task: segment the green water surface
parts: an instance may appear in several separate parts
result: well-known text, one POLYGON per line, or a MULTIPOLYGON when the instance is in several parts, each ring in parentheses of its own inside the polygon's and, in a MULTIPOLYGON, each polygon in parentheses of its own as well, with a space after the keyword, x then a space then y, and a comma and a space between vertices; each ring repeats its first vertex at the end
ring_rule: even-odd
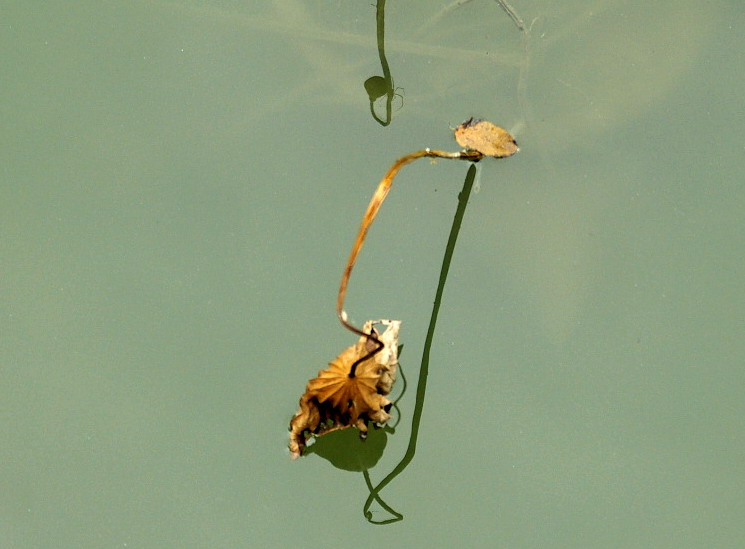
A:
POLYGON ((5 548, 604 548, 741 548, 745 542, 745 191, 745 133, 741 119, 745 14, 741 1, 512 0, 513 18, 493 0, 389 2, 376 14, 375 0, 135 0, 124 2, 4 2, 0 27, 0 545, 5 548), (448 246, 468 163, 422 160, 403 169, 372 230, 352 277, 346 307, 354 323, 382 317, 403 320, 401 367, 409 384, 397 404, 395 431, 372 433, 369 462, 346 452, 335 462, 322 450, 291 463, 286 429, 307 380, 354 340, 333 316, 337 287, 360 217, 378 181, 396 157, 427 147, 457 151, 450 129, 472 116, 488 119, 514 132, 522 150, 513 158, 480 162, 455 245, 448 246), (420 420, 412 462, 382 490, 369 507, 371 520, 402 519, 379 527, 362 515, 369 489, 386 477, 407 453, 414 418, 420 420), (438 283, 443 293, 435 331, 427 341, 438 283), (428 371, 426 395, 417 389, 423 363, 428 371), (370 102, 368 79, 382 94, 370 102))

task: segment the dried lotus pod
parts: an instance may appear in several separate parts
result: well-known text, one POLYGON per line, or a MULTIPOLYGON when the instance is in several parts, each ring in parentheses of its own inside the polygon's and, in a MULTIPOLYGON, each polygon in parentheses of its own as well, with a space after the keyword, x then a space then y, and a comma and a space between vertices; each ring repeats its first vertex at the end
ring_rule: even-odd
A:
POLYGON ((519 149, 513 136, 503 129, 487 121, 472 118, 457 127, 454 131, 454 136, 458 144, 463 147, 470 150, 474 150, 484 155, 499 158, 507 157, 516 153, 519 149))

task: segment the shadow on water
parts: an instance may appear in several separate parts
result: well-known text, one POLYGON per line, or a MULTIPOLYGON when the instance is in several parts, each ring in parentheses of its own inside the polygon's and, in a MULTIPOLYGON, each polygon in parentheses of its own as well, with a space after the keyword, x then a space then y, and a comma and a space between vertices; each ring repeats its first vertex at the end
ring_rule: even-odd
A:
POLYGON ((423 410, 427 381, 431 347, 433 342, 437 320, 444 290, 457 239, 476 175, 476 166, 472 164, 469 168, 461 191, 458 198, 458 204, 445 250, 423 352, 418 380, 409 441, 405 455, 392 471, 374 487, 366 469, 363 473, 370 493, 363 507, 363 512, 368 521, 374 524, 388 524, 402 520, 403 516, 384 503, 379 497, 379 492, 401 473, 413 459, 416 452, 417 438, 423 410), (370 507, 376 499, 393 517, 382 520, 375 520, 370 507))

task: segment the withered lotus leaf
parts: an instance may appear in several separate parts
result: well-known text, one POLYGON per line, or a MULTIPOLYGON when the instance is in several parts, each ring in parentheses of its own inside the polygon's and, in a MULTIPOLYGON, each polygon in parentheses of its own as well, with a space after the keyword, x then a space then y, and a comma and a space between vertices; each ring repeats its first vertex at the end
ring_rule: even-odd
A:
POLYGON ((293 460, 300 456, 309 438, 314 435, 319 436, 332 431, 355 426, 363 437, 366 433, 368 419, 383 425, 391 418, 388 412, 391 402, 384 396, 389 394, 396 377, 398 361, 398 337, 401 321, 385 320, 370 321, 365 323, 361 330, 367 334, 374 334, 384 346, 377 353, 357 365, 354 377, 350 377, 351 368, 355 362, 376 349, 377 345, 371 337, 360 337, 356 343, 346 349, 324 370, 319 371, 318 376, 309 381, 299 403, 299 409, 290 422, 290 437, 289 448, 293 460), (374 327, 379 324, 386 327, 380 336, 374 327))
POLYGON ((454 135, 457 143, 464 148, 477 151, 484 155, 499 158, 507 157, 514 154, 519 150, 514 138, 511 134, 502 128, 495 125, 490 122, 472 118, 455 128, 454 135))

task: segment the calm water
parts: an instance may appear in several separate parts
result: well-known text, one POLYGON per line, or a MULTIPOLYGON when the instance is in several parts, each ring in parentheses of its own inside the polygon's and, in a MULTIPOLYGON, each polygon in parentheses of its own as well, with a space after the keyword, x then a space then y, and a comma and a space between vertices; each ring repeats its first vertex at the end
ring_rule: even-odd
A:
MULTIPOLYGON (((389 1, 385 11, 385 70, 376 43, 376 10, 371 1, 136 1, 129 2, 5 3, 0 31, 0 250, 0 414, 0 546, 10 548, 189 547, 624 548, 740 548, 745 538, 745 371, 743 275, 745 135, 741 121, 745 11, 740 2, 512 1, 519 27, 496 2, 389 1), (383 317, 403 320, 401 366, 408 382, 395 431, 368 440, 371 459, 345 454, 333 462, 316 454, 291 463, 287 450, 287 424, 307 380, 353 340, 333 317, 337 286, 359 219, 376 184, 395 157, 429 146, 457 151, 449 128, 472 116, 487 118, 515 132, 522 150, 515 158, 482 162, 453 254, 430 354, 425 398, 416 388, 446 244, 468 167, 463 163, 421 161, 403 170, 373 229, 351 281, 347 307, 354 321, 383 317), (362 468, 377 485, 406 454, 414 412, 421 413, 415 457, 379 495, 403 520, 382 527, 369 524, 362 511, 369 494, 362 468), (388 116, 385 94, 371 107, 363 83, 374 75, 396 89, 388 116)), ((374 521, 396 516, 373 502, 374 521)))

